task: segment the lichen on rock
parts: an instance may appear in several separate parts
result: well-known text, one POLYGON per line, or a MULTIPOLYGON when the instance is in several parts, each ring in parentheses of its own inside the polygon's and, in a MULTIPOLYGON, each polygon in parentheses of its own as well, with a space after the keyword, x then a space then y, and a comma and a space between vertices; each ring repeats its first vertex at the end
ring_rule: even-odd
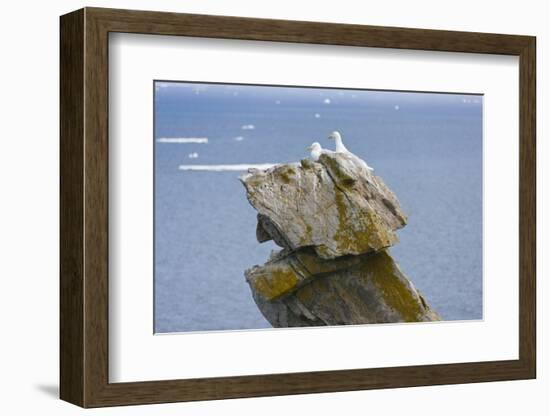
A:
POLYGON ((319 256, 328 259, 350 254, 358 255, 388 247, 399 241, 395 231, 405 225, 407 220, 399 205, 398 200, 380 178, 367 171, 361 171, 354 161, 342 153, 322 154, 318 163, 304 161, 300 164, 283 164, 264 171, 257 171, 242 176, 241 180, 246 189, 249 202, 258 212, 257 238, 260 243, 271 239, 281 247, 295 250, 304 247, 313 247, 319 256))
MULTIPOLYGON (((288 285, 283 294, 273 298, 274 291, 263 292, 258 286, 258 270, 247 275, 256 302, 260 310, 273 326, 278 327, 288 326, 283 322, 294 322, 295 326, 326 325, 337 325, 432 321, 441 319, 437 313, 431 309, 422 296, 410 281, 403 273, 386 250, 359 256, 351 256, 332 268, 325 263, 320 265, 321 273, 309 275, 304 279, 286 280, 296 282, 290 290, 288 285)), ((290 275, 300 274, 289 264, 296 259, 291 260, 287 257, 279 261, 288 265, 286 272, 290 275)))
POLYGON ((278 327, 431 321, 440 319, 393 260, 387 249, 398 242, 396 230, 406 225, 407 220, 394 193, 388 188, 380 177, 376 176, 350 155, 343 153, 324 153, 316 163, 304 158, 300 163, 278 165, 269 169, 250 172, 240 178, 246 189, 248 201, 258 211, 256 235, 258 242, 272 240, 283 249, 274 253, 264 265, 252 267, 244 272, 259 309, 273 326, 278 327))

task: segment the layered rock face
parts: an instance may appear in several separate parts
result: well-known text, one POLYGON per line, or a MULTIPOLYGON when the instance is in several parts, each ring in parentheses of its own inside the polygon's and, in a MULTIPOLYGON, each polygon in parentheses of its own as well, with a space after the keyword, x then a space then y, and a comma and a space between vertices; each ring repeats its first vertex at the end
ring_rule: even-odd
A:
POLYGON ((275 327, 283 327, 427 321, 439 320, 439 316, 429 306, 410 281, 401 271, 386 249, 398 242, 396 230, 406 225, 407 219, 401 209, 397 198, 381 179, 369 171, 352 155, 341 153, 321 154, 318 163, 305 159, 299 164, 279 165, 267 170, 255 170, 241 177, 250 203, 258 212, 257 238, 259 242, 272 240, 283 249, 273 254, 264 265, 254 267, 244 272, 257 305, 268 321, 275 327))

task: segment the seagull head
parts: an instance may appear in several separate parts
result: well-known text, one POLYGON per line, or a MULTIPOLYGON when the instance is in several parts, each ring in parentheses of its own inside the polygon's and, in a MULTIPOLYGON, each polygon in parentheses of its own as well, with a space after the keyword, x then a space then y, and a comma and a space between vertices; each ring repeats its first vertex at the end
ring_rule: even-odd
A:
POLYGON ((330 139, 336 140, 339 139, 341 140, 341 136, 339 132, 338 131, 334 131, 327 137, 330 139))
POLYGON ((313 142, 309 147, 308 145, 307 150, 311 150, 309 151, 316 150, 320 150, 322 149, 320 143, 316 142, 313 142))

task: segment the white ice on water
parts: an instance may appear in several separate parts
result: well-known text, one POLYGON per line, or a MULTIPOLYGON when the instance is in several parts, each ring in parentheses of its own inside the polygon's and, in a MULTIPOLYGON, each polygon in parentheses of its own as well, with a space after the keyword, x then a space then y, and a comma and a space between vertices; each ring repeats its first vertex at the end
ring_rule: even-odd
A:
POLYGON ((190 143, 207 144, 208 142, 208 138, 206 137, 170 137, 172 138, 160 137, 162 138, 157 138, 157 142, 160 143, 172 143, 181 144, 190 143))
POLYGON ((276 165, 275 163, 267 163, 263 164, 231 164, 209 165, 181 165, 177 168, 182 171, 213 171, 217 172, 228 171, 247 171, 250 169, 258 169, 263 170, 268 169, 276 165))

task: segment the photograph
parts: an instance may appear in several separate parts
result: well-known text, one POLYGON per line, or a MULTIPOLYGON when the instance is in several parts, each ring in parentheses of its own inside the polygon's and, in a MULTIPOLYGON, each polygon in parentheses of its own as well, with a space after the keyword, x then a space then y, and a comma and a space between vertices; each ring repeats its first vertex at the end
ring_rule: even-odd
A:
POLYGON ((154 80, 154 102, 154 334, 279 328, 483 320, 483 94, 440 91, 398 91, 309 86, 265 85, 154 80))
MULTIPOLYGON (((364 400, 374 409, 441 414, 441 404, 475 402, 480 411, 493 412, 496 402, 504 414, 538 408, 548 386, 540 381, 540 267, 541 209, 539 160, 537 104, 541 97, 541 46, 548 28, 540 8, 525 6, 501 10, 496 22, 493 7, 458 8, 452 13, 440 13, 438 8, 373 5, 365 15, 362 5, 313 8, 294 3, 285 11, 251 1, 248 7, 139 6, 136 10, 96 6, 76 8, 64 0, 66 8, 43 13, 31 23, 41 31, 10 30, 24 39, 10 44, 21 63, 7 80, 17 80, 22 67, 34 69, 33 95, 19 93, 4 101, 22 112, 7 140, 8 181, 17 191, 11 199, 16 212, 27 210, 23 223, 37 223, 28 237, 13 214, 4 216, 15 229, 9 245, 21 241, 25 256, 7 256, 14 266, 5 280, 20 285, 9 292, 7 310, 26 319, 14 325, 25 338, 12 344, 41 347, 32 366, 13 359, 9 380, 26 380, 35 385, 10 395, 14 407, 24 403, 72 414, 83 408, 111 408, 142 413, 147 404, 173 413, 176 406, 240 408, 246 399, 252 413, 284 413, 275 402, 288 403, 292 413, 302 409, 364 409, 364 400), (50 69, 37 71, 34 62, 44 56, 59 56, 50 69), (22 125, 40 132, 19 140, 22 125), (45 242, 50 227, 58 245, 45 242), (27 175, 29 184, 17 186, 17 178, 27 175), (356 401, 348 405, 337 402, 346 395, 356 401), (50 95, 59 105, 40 105, 50 95), (29 102, 41 110, 29 117, 29 102), (35 282, 23 277, 25 266, 35 282), (51 279, 44 278, 49 263, 51 279)), ((457 415, 472 410, 454 406, 457 415)))

